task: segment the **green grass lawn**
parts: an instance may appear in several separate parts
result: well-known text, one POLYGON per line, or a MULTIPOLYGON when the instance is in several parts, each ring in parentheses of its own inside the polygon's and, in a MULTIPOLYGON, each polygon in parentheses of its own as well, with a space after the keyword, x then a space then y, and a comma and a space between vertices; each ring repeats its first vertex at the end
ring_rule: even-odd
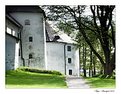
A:
POLYGON ((92 88, 109 88, 114 89, 116 87, 115 83, 115 79, 103 79, 96 77, 92 77, 94 78, 85 78, 88 82, 86 83, 89 83, 92 88))
POLYGON ((40 73, 36 73, 21 71, 17 71, 18 70, 14 71, 7 71, 6 76, 6 88, 64 88, 68 87, 66 86, 65 77, 61 75, 48 74, 40 73))

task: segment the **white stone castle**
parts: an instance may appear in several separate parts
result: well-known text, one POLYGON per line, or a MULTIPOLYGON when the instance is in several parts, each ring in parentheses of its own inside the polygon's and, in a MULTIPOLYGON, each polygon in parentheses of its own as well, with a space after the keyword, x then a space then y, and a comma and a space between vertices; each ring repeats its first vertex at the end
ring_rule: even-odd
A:
POLYGON ((47 70, 55 70, 60 72, 66 75, 79 76, 79 50, 75 48, 75 47, 72 41, 66 39, 69 38, 66 34, 62 33, 55 33, 53 30, 46 21, 46 19, 45 12, 38 6, 6 6, 6 32, 5 30, 6 39, 5 44, 6 42, 5 50, 6 54, 5 59, 6 66, 6 70, 14 70, 19 67, 24 66, 32 68, 37 68, 47 70))

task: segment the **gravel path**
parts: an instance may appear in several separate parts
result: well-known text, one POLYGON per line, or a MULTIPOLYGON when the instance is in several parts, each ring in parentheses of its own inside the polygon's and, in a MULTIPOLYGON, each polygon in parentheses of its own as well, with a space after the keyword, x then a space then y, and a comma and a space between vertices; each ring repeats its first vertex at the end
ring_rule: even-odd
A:
POLYGON ((72 88, 79 89, 77 88, 85 89, 89 89, 90 87, 87 83, 86 85, 86 81, 81 77, 75 77, 69 76, 71 77, 66 77, 66 81, 68 88, 72 88))

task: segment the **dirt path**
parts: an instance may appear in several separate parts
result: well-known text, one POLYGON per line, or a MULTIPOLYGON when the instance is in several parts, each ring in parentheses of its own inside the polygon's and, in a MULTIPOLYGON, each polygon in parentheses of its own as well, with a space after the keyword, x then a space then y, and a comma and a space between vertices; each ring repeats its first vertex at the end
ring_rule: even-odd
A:
POLYGON ((68 88, 76 88, 74 89, 78 88, 76 89, 80 88, 85 89, 89 89, 91 87, 87 84, 86 84, 85 80, 81 77, 66 77, 66 80, 68 88))

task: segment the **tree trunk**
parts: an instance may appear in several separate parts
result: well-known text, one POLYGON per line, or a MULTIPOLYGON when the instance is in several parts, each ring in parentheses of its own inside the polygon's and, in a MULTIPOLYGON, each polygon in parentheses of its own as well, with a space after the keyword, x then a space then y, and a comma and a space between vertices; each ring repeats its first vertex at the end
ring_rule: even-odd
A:
POLYGON ((89 77, 92 77, 92 62, 90 62, 89 71, 89 77))
POLYGON ((104 51, 105 60, 104 69, 104 75, 106 76, 110 76, 108 77, 112 76, 113 69, 112 66, 111 57, 110 53, 111 55, 109 47, 109 43, 105 46, 103 47, 105 48, 104 51))
POLYGON ((92 58, 93 60, 92 55, 92 50, 90 48, 90 60, 89 73, 89 77, 92 77, 92 60, 93 62, 92 58))
POLYGON ((107 76, 111 77, 113 72, 113 69, 111 64, 106 63, 104 66, 104 76, 106 77, 107 76))
POLYGON ((83 67, 84 77, 86 77, 86 50, 85 43, 83 43, 83 67))
POLYGON ((89 77, 91 77, 91 71, 89 67, 89 77))
POLYGON ((112 60, 116 57, 114 56, 115 52, 112 57, 110 61, 109 60, 110 58, 107 57, 106 59, 107 59, 105 64, 104 65, 104 75, 106 75, 107 77, 107 74, 110 78, 112 75, 113 71, 115 68, 115 60, 112 60))
POLYGON ((93 56, 93 67, 94 75, 96 75, 96 67, 95 56, 93 56))
POLYGON ((93 67, 94 75, 96 75, 96 71, 95 64, 94 65, 94 69, 93 67))

